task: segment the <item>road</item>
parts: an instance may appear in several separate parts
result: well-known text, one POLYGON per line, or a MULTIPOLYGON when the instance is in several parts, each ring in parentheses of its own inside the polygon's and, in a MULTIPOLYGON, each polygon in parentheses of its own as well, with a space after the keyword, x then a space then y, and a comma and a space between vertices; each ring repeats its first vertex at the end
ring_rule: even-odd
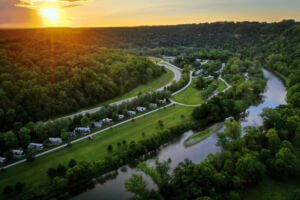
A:
MULTIPOLYGON (((174 77, 172 81, 171 81, 166 85, 156 90, 157 91, 161 91, 166 87, 170 86, 174 81, 177 82, 181 79, 181 69, 165 61, 161 61, 155 64, 166 68, 170 70, 174 73, 174 77)), ((82 111, 78 113, 76 113, 65 117, 68 117, 73 118, 77 115, 81 115, 80 114, 84 115, 88 113, 92 114, 93 113, 97 112, 97 111, 101 110, 102 106, 100 106, 95 108, 82 111)), ((127 102, 131 101, 136 98, 137 98, 137 96, 133 96, 135 97, 132 97, 122 100, 109 104, 109 105, 113 106, 115 105, 119 105, 125 102, 127 102)))

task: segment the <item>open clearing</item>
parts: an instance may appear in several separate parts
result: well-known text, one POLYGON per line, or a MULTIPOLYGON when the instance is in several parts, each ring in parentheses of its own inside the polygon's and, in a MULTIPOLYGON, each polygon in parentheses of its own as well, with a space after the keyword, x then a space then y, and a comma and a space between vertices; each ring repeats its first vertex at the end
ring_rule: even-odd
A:
MULTIPOLYGON (((189 105, 198 105, 203 103, 206 101, 203 97, 203 91, 205 90, 201 90, 197 89, 196 84, 196 80, 198 80, 194 78, 191 85, 187 88, 181 92, 172 97, 173 100, 177 102, 189 105)), ((223 91, 226 87, 225 83, 222 81, 218 81, 218 89, 217 87, 218 92, 219 92, 223 91)))
POLYGON ((75 159, 77 162, 85 160, 85 161, 100 160, 104 158, 108 154, 107 147, 109 144, 113 145, 113 150, 117 150, 117 143, 125 139, 128 143, 133 140, 137 142, 143 139, 142 133, 144 132, 146 137, 148 137, 162 130, 159 126, 158 121, 162 120, 164 125, 164 129, 171 127, 186 121, 192 120, 191 114, 193 110, 193 108, 176 105, 177 106, 171 106, 135 120, 134 122, 129 122, 94 136, 94 142, 87 139, 74 144, 69 148, 63 148, 35 159, 32 163, 26 162, 7 169, 0 174, 0 191, 3 191, 3 188, 8 185, 15 185, 16 182, 21 181, 32 187, 38 187, 39 185, 47 183, 49 179, 47 175, 47 170, 51 167, 56 167, 60 163, 66 165, 70 159, 75 159), (182 119, 181 115, 186 117, 182 119))

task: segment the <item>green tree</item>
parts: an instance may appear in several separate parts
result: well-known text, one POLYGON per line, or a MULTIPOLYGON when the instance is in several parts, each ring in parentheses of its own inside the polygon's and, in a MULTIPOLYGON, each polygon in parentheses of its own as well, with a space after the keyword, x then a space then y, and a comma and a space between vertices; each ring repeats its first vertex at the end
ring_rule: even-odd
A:
POLYGON ((81 124, 83 127, 87 127, 90 123, 90 119, 86 116, 84 116, 81 120, 81 124))

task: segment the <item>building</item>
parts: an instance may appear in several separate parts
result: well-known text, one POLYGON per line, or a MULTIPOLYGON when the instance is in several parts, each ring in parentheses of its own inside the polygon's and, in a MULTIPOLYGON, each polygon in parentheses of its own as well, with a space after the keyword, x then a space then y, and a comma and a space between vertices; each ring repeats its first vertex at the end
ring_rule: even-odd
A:
POLYGON ((20 158, 24 156, 25 155, 23 150, 15 149, 12 150, 13 156, 15 158, 20 158))
POLYGON ((88 127, 76 127, 74 130, 74 134, 76 135, 82 133, 85 135, 90 132, 90 128, 88 127))
POLYGON ((99 128, 102 127, 102 122, 94 122, 93 124, 95 128, 99 128))
POLYGON ((103 123, 111 123, 113 120, 109 118, 105 118, 101 120, 103 123))
POLYGON ((157 108, 157 104, 153 103, 150 103, 149 106, 151 108, 157 108))
POLYGON ((6 158, 4 157, 0 157, 0 163, 2 164, 6 162, 6 158))
POLYGON ((34 151, 43 150, 43 144, 37 143, 29 143, 28 148, 29 149, 34 151))
POLYGON ((128 114, 131 116, 135 116, 136 114, 136 112, 134 111, 128 111, 128 114))
POLYGON ((126 117, 122 114, 119 114, 118 117, 120 119, 124 119, 126 117))
POLYGON ((143 112, 147 110, 146 107, 136 107, 136 110, 139 112, 143 112))
POLYGON ((165 98, 161 100, 159 100, 161 104, 166 104, 166 99, 165 98))
POLYGON ((61 138, 49 138, 49 141, 53 144, 61 144, 63 142, 61 138))

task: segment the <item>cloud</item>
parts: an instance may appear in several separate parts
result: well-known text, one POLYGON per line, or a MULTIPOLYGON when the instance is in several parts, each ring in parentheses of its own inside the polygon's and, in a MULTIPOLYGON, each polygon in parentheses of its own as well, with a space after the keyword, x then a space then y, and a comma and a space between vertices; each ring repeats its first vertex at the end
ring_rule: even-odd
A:
POLYGON ((40 16, 36 10, 24 7, 15 6, 14 3, 16 2, 4 2, 0 0, 0 26, 9 27, 20 27, 18 26, 26 27, 28 26, 32 27, 41 26, 42 24, 42 20, 41 20, 40 16))
POLYGON ((62 8, 70 8, 80 6, 82 6, 82 4, 72 4, 68 5, 62 6, 62 8))

